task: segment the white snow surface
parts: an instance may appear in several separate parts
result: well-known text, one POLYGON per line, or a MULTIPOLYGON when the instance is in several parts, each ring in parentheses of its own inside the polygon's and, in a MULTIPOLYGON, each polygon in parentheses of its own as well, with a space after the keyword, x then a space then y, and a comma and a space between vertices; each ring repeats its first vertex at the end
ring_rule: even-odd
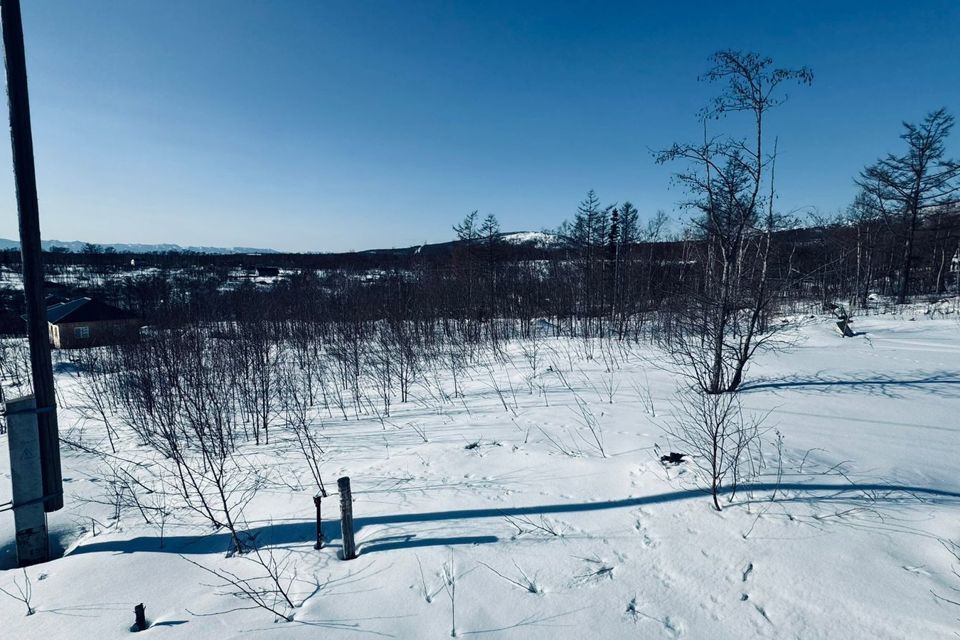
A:
MULTIPOLYGON (((166 524, 162 549, 158 529, 128 511, 115 521, 103 498, 107 485, 96 456, 64 447, 65 509, 50 516, 53 535, 66 549, 64 557, 28 569, 36 613, 25 617, 23 604, 0 594, 2 639, 129 638, 134 605, 143 601, 151 627, 144 637, 204 640, 235 638, 413 638, 476 637, 492 638, 929 639, 957 637, 960 609, 934 595, 957 599, 956 563, 940 542, 960 539, 960 326, 955 318, 909 320, 876 316, 857 321, 858 337, 842 339, 827 320, 796 329, 797 344, 787 352, 760 355, 740 396, 749 413, 765 416, 767 467, 718 514, 696 482, 689 463, 665 468, 654 449, 673 450, 660 427, 669 420, 678 380, 653 348, 640 344, 625 352, 593 345, 593 359, 582 341, 544 338, 536 376, 520 345, 510 345, 510 362, 472 369, 461 400, 438 404, 424 391, 408 404, 398 404, 383 425, 373 416, 340 421, 323 415, 324 471, 330 488, 342 474, 352 477, 359 558, 341 561, 336 495, 323 502, 329 545, 314 551, 314 508, 308 471, 288 440, 243 448, 268 479, 244 515, 262 548, 288 555, 298 577, 316 584, 294 586, 294 622, 275 622, 272 615, 230 595, 216 578, 190 562, 247 576, 258 571, 245 557, 226 557, 228 536, 184 515, 166 524), (591 445, 577 397, 600 422, 606 458, 591 445), (784 437, 783 471, 778 477, 773 443, 777 431, 784 437), (456 576, 455 598, 444 588, 443 567, 456 576), (560 371, 574 391, 560 383, 560 371)), ((92 447, 103 442, 102 426, 77 409, 70 368, 58 372, 62 431, 92 447)), ((12 515, 0 512, 0 587, 13 592, 24 574, 14 566, 12 515)), ((0 436, 0 503, 10 499, 6 436, 0 436)), ((127 434, 117 455, 149 463, 150 455, 127 434)))

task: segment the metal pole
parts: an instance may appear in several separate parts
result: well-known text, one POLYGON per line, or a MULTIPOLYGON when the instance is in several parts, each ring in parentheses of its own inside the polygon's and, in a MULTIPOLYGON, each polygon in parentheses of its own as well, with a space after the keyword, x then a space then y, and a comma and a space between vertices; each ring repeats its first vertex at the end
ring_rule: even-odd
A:
POLYGON ((49 340, 43 292, 43 275, 37 193, 21 12, 19 0, 0 0, 0 16, 5 57, 11 140, 19 220, 23 277, 31 360, 33 389, 38 413, 38 427, 43 478, 44 509, 47 513, 63 508, 63 499, 56 406, 49 340))
POLYGON ((316 540, 314 548, 317 549, 321 549, 323 545, 323 535, 321 513, 321 507, 322 495, 320 494, 316 494, 313 499, 316 509, 316 540))

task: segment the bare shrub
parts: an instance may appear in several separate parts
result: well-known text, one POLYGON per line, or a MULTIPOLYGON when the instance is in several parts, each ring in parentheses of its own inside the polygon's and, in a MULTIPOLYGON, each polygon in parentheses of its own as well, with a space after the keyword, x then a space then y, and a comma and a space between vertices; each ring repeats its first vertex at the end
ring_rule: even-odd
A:
MULTIPOLYGON (((941 543, 944 547, 959 564, 960 562, 960 543, 941 540, 941 543)), ((960 595, 949 598, 943 596, 934 592, 933 595, 939 600, 960 607, 960 595)), ((952 572, 956 578, 960 579, 960 565, 952 567, 952 572)), ((960 587, 951 587, 951 590, 960 594, 960 587)))
POLYGON ((685 388, 678 395, 674 407, 674 416, 663 428, 667 436, 685 450, 700 473, 706 479, 716 510, 721 511, 719 494, 729 488, 733 500, 747 461, 753 449, 757 446, 760 434, 759 427, 761 421, 745 417, 738 397, 734 394, 715 394, 705 393, 695 388, 685 388))
POLYGON ((15 575, 13 579, 16 594, 0 587, 0 592, 15 600, 22 602, 26 608, 26 616, 34 615, 35 611, 32 605, 32 586, 28 575, 25 568, 22 571, 23 577, 23 581, 22 585, 17 579, 15 575))
POLYGON ((221 582, 215 586, 224 590, 222 594, 231 596, 247 604, 236 609, 262 609, 273 614, 275 622, 280 621, 291 622, 295 612, 307 598, 297 599, 294 593, 301 584, 309 587, 308 597, 319 590, 320 586, 315 580, 309 581, 302 579, 298 576, 291 552, 279 554, 271 550, 262 550, 252 546, 251 553, 241 558, 245 562, 255 565, 256 574, 249 577, 242 576, 235 571, 219 568, 210 568, 181 555, 184 560, 210 574, 217 577, 221 582))

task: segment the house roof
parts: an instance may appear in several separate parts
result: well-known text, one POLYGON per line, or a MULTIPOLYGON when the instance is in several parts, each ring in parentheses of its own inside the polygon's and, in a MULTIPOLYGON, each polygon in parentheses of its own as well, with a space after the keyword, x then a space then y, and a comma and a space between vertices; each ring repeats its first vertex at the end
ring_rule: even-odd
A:
POLYGON ((47 321, 52 324, 122 320, 131 320, 137 318, 136 314, 107 304, 95 299, 84 297, 47 307, 47 321))

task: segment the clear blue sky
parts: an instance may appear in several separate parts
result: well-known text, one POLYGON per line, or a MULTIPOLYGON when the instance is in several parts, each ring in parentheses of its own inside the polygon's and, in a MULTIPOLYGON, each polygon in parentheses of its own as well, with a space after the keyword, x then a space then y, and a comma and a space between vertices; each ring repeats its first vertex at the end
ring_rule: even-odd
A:
MULTIPOLYGON (((68 240, 258 246, 289 250, 320 251, 399 246, 450 239, 450 226, 473 208, 498 215, 504 230, 553 228, 570 215, 586 190, 594 187, 605 202, 632 200, 644 214, 673 209, 681 194, 669 188, 670 169, 653 164, 649 150, 697 138, 696 112, 713 90, 696 80, 713 50, 742 48, 770 55, 780 66, 809 66, 816 72, 813 87, 796 90, 769 124, 780 139, 778 174, 782 209, 814 207, 828 213, 846 205, 853 196, 852 178, 864 164, 897 147, 901 120, 916 120, 941 105, 960 117, 960 2, 587 2, 417 2, 28 0, 23 7, 44 238, 68 240)), ((0 238, 17 235, 9 152, 4 152, 0 169, 0 238)), ((959 130, 949 148, 960 156, 959 130)))

